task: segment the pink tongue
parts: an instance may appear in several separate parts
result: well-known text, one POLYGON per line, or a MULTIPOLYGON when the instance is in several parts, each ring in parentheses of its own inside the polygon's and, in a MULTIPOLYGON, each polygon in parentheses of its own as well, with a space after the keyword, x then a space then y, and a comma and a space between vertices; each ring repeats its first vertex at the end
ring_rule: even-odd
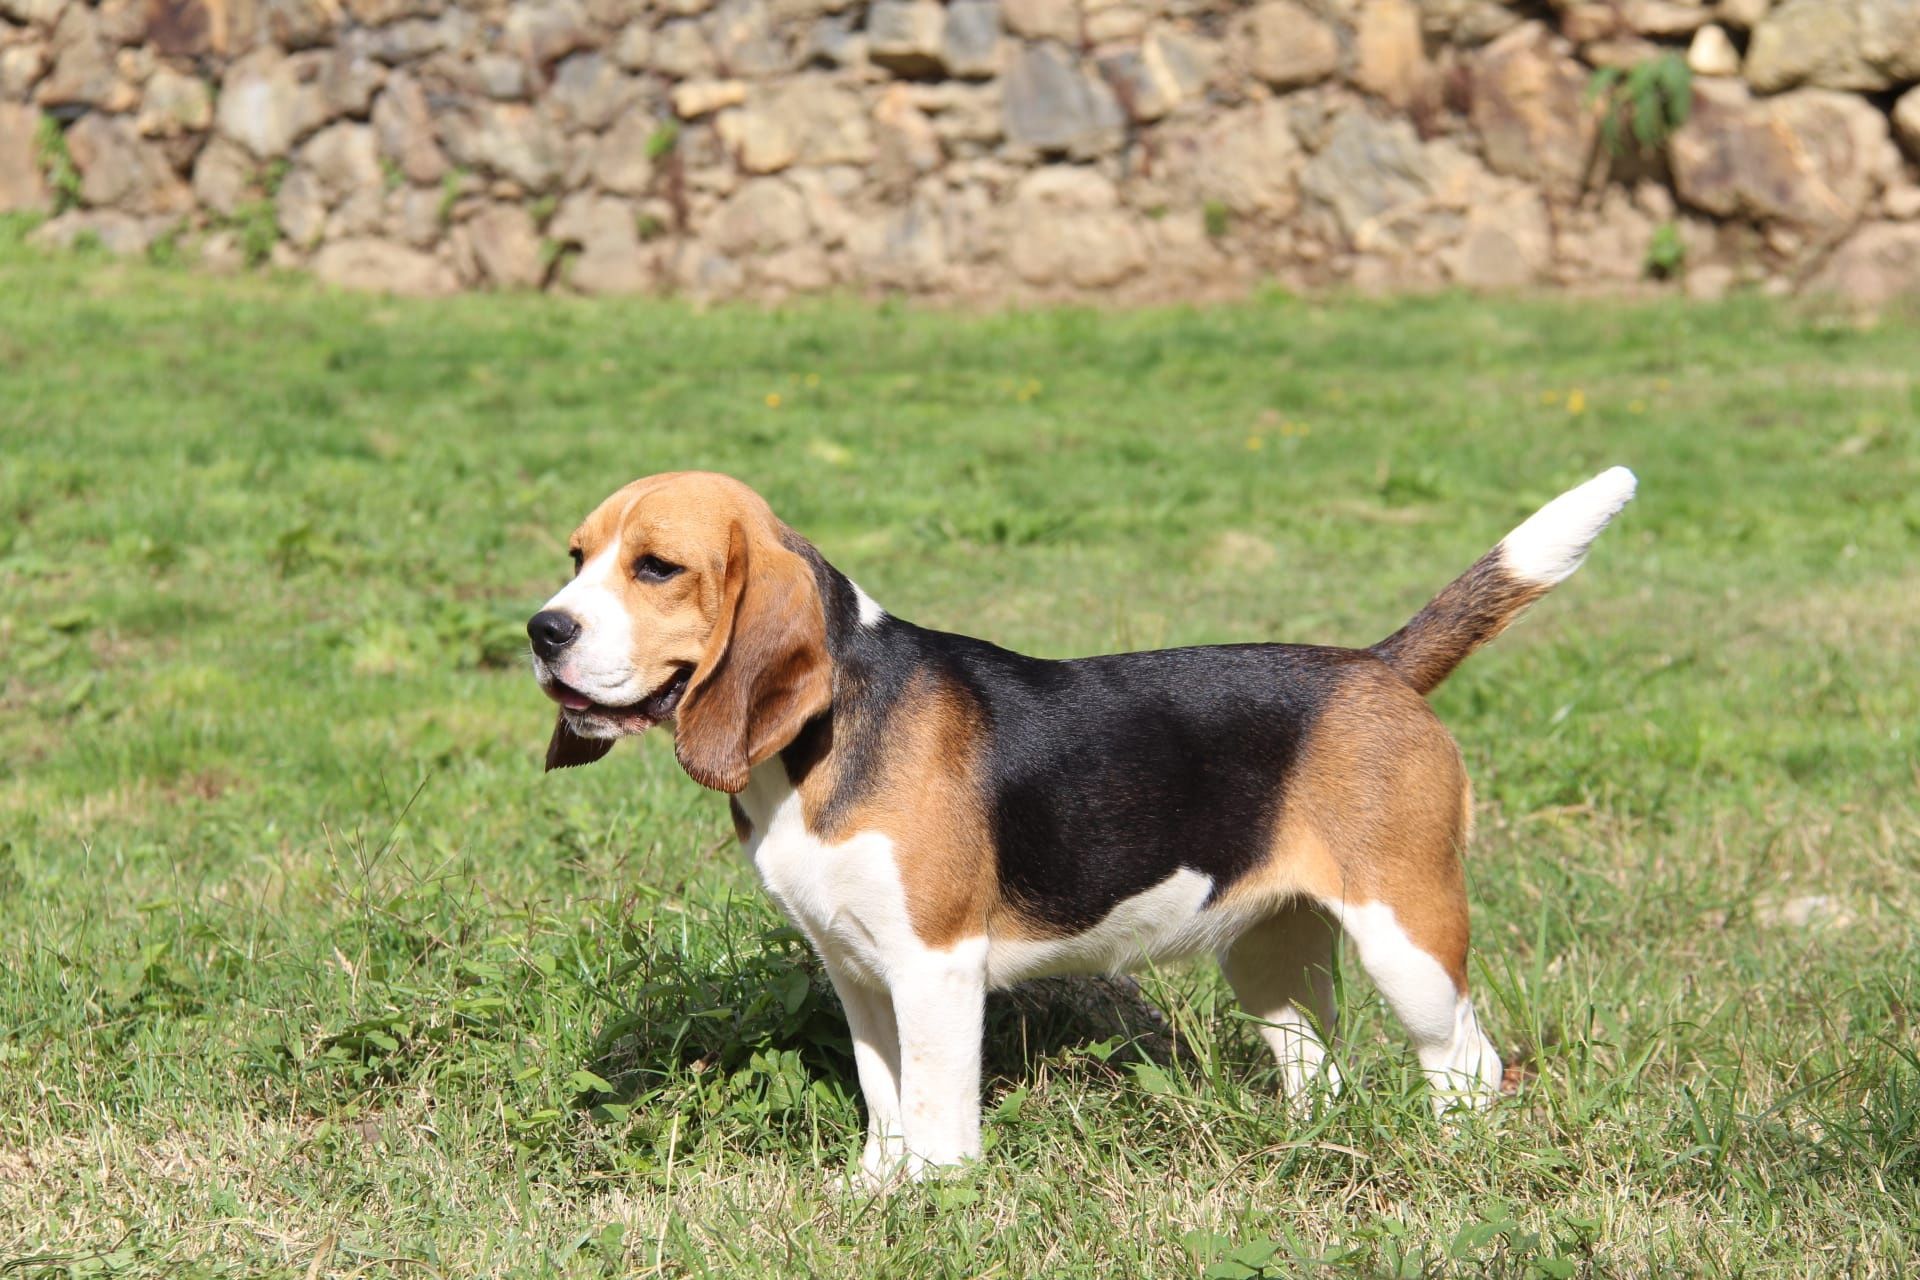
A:
POLYGON ((590 700, 569 690, 560 695, 561 706, 571 709, 586 709, 593 705, 590 700))

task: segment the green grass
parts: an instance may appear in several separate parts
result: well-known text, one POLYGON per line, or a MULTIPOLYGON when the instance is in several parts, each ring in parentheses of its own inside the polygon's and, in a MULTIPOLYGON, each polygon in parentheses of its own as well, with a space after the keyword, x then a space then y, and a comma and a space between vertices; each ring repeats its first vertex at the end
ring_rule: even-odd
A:
POLYGON ((1530 1276, 1899 1276, 1911 1266, 1920 1201, 1915 624, 1920 618, 1920 324, 1892 318, 1872 328, 1765 302, 1262 301, 1218 310, 965 316, 832 304, 773 312, 521 297, 416 304, 338 297, 272 279, 223 282, 0 248, 0 1260, 25 1275, 1530 1276), (1642 494, 1573 580, 1437 695, 1478 782, 1475 980, 1491 1035, 1525 1079, 1489 1116, 1442 1128, 1428 1113, 1403 1038, 1351 964, 1341 998, 1349 1094, 1309 1121, 1284 1114, 1263 1052, 1208 965, 1145 978, 1171 1029, 1136 1043, 1056 992, 993 1006, 985 1161, 940 1183, 870 1200, 838 1184, 862 1137, 844 1027, 821 974, 756 891, 719 799, 685 780, 657 735, 589 770, 539 773, 551 712, 522 669, 520 625, 563 576, 571 524, 617 483, 650 470, 702 466, 740 474, 893 612, 1049 655, 1262 637, 1366 644, 1382 636, 1542 499, 1616 461, 1638 469, 1642 494))

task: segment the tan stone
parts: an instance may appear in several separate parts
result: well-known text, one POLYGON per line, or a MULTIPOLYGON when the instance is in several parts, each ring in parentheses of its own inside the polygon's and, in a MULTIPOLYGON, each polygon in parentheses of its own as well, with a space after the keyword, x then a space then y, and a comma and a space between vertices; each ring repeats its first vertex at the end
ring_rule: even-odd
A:
POLYGON ((0 46, 0 101, 25 101, 49 64, 49 55, 44 43, 35 42, 0 46))
POLYGON ((1587 92, 1588 72, 1569 56, 1542 26, 1529 22, 1479 51, 1471 62, 1472 92, 1471 120, 1483 143, 1488 164, 1494 171, 1542 183, 1556 197, 1569 198, 1579 190, 1598 124, 1587 92))
POLYGON ((1335 30, 1302 5, 1289 0, 1268 0, 1256 6, 1244 21, 1242 32, 1252 73, 1276 88, 1285 89, 1313 84, 1332 76, 1340 66, 1340 47, 1335 30))
POLYGON ((1009 31, 1029 39, 1058 41, 1064 44, 1078 44, 1082 38, 1081 19, 1077 0, 1001 0, 1001 16, 1009 31))
POLYGON ((1276 219, 1289 217, 1299 206, 1298 176, 1306 158, 1291 128, 1285 103, 1271 101, 1240 108, 1186 131, 1170 134, 1164 141, 1164 163, 1170 190, 1187 195, 1196 205, 1217 204, 1236 215, 1276 219))
POLYGON ((206 82, 197 76, 182 75, 166 65, 156 69, 145 85, 143 99, 136 123, 137 132, 150 137, 174 137, 207 129, 212 122, 212 98, 206 82))
POLYGON ((1622 11, 1628 26, 1639 34, 1664 38, 1672 38, 1689 35, 1711 18, 1711 9, 1699 0, 1626 0, 1622 11))
POLYGON ((50 207, 51 199, 42 174, 36 143, 40 119, 39 113, 24 104, 0 103, 0 212, 43 211, 50 207))
POLYGON ((423 89, 413 75, 396 71, 373 106, 371 118, 383 154, 396 164, 410 182, 425 184, 438 182, 446 171, 447 161, 436 139, 433 116, 423 89))
POLYGON ((437 296, 456 292, 459 282, 449 267, 425 253, 392 242, 370 238, 354 238, 327 243, 314 256, 310 270, 322 283, 345 290, 412 296, 437 296))
POLYGON ((770 252, 803 242, 811 230, 804 197, 793 186, 778 178, 758 178, 745 183, 723 203, 712 219, 703 228, 705 241, 721 253, 736 257, 770 252))
POLYGON ((1890 115, 1895 131, 1910 156, 1920 162, 1920 87, 1916 87, 1905 92, 1896 102, 1890 115))
POLYGON ((251 154, 241 144, 223 137, 214 137, 200 151, 193 170, 192 189, 195 198, 203 207, 223 216, 231 216, 247 201, 257 195, 254 183, 256 164, 251 154))
POLYGON ((1800 84, 1856 91, 1878 91, 1920 79, 1920 4, 1912 0, 1781 0, 1754 27, 1746 61, 1746 76, 1755 89, 1770 93, 1800 84))
POLYGON ((685 119, 696 119, 743 103, 747 96, 746 84, 737 80, 696 80, 678 85, 671 91, 671 100, 676 114, 685 119))
POLYGON ((464 223, 472 253, 485 279, 501 289, 538 289, 545 275, 540 235, 530 215, 519 205, 491 204, 464 223))
POLYGON ((1920 295, 1920 225, 1877 223, 1863 226, 1835 251, 1821 270, 1809 281, 1806 292, 1838 296, 1860 306, 1879 307, 1900 298, 1920 295))
POLYGON ((1380 98, 1400 109, 1427 95, 1431 69, 1425 53, 1418 7, 1410 0, 1368 0, 1360 11, 1355 36, 1355 63, 1351 79, 1357 87, 1380 98))
POLYGON ((139 138, 128 119, 93 113, 84 117, 67 131, 65 145, 81 177, 80 197, 91 206, 118 206, 122 211, 137 214, 181 213, 192 206, 192 193, 172 170, 164 152, 154 144, 139 138))
POLYGON ((1802 90, 1756 100, 1736 81, 1708 80, 1697 85, 1694 113, 1668 144, 1677 191, 1688 206, 1719 216, 1781 222, 1819 229, 1841 228, 1857 219, 1874 192, 1898 164, 1884 116, 1861 98, 1822 90, 1802 90))
POLYGON ((1694 74, 1707 77, 1731 77, 1739 75, 1741 64, 1740 55, 1726 30, 1715 23, 1700 27, 1689 44, 1687 65, 1694 74))
POLYGON ((625 114, 596 143, 591 154, 590 173, 593 182, 602 189, 622 195, 640 195, 647 191, 653 181, 654 167, 649 150, 661 125, 651 117, 636 111, 625 114))

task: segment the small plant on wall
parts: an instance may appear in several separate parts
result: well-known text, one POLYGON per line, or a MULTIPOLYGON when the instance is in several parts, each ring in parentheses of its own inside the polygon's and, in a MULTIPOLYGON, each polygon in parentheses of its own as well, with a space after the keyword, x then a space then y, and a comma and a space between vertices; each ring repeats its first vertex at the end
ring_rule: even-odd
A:
POLYGON ((1589 170, 1590 177, 1602 176, 1613 161, 1649 163, 1663 161, 1668 143, 1690 116, 1692 103, 1692 73, 1681 55, 1669 53, 1637 63, 1630 68, 1604 67, 1595 70, 1587 87, 1587 101, 1600 107, 1596 152, 1589 170))

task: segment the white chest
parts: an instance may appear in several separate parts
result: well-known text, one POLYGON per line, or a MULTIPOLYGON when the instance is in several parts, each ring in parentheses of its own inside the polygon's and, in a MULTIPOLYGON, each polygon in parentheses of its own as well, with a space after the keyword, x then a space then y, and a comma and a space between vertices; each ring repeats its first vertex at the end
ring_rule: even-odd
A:
POLYGON ((752 827, 744 848, 770 895, 828 963, 850 967, 870 982, 882 983, 924 947, 913 933, 891 838, 876 832, 860 833, 836 844, 821 840, 806 829, 801 800, 787 782, 778 760, 757 767, 738 799, 752 827))

